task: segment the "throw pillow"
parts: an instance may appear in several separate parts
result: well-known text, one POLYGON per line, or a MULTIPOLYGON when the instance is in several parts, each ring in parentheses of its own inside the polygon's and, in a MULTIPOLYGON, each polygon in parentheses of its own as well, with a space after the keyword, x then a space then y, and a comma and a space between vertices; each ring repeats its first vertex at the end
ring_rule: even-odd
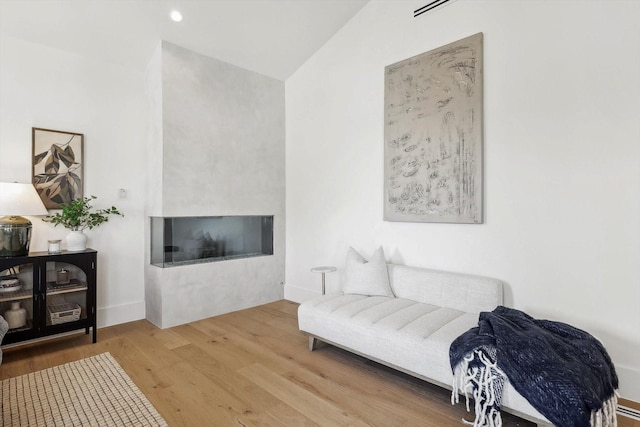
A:
POLYGON ((349 248, 346 259, 343 287, 344 294, 356 294, 372 296, 394 296, 390 285, 387 267, 382 246, 372 254, 371 261, 368 261, 352 248, 349 248))

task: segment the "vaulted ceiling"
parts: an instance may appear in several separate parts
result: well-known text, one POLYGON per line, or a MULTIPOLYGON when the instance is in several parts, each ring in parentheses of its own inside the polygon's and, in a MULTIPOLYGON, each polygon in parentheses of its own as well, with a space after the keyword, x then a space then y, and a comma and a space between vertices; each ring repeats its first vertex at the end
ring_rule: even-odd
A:
POLYGON ((108 61, 143 70, 160 40, 165 40, 189 49, 280 80, 285 80, 290 76, 366 4, 369 0, 0 0, 0 36, 9 36, 91 57, 98 57, 108 61), (170 10, 178 9, 183 16, 182 22, 173 22, 169 17, 170 10))

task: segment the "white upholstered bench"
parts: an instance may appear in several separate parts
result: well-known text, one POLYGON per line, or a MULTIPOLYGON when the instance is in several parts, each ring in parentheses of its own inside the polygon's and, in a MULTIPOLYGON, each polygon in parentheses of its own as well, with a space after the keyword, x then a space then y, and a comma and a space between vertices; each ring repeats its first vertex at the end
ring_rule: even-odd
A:
MULTIPOLYGON (((387 271, 392 295, 366 295, 366 290, 355 293, 328 294, 303 302, 299 307, 298 314, 299 328, 308 334, 310 349, 314 349, 318 339, 440 386, 452 389, 453 376, 449 361, 449 347, 453 340, 468 329, 477 326, 480 311, 490 311, 503 303, 502 281, 489 278, 406 266, 388 264, 387 271)), ((535 409, 507 382, 503 394, 503 410, 542 425, 550 425, 548 421, 535 409)))

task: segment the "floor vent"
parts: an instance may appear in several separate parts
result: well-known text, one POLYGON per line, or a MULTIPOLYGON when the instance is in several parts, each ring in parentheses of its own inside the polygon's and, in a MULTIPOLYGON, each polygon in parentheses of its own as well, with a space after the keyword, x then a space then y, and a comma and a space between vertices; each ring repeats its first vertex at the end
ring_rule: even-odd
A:
POLYGON ((414 11, 414 18, 437 7, 442 5, 450 1, 451 0, 435 0, 424 6, 415 10, 414 11))
POLYGON ((618 405, 617 411, 618 415, 624 416, 635 420, 640 421, 640 411, 636 410, 637 409, 627 407, 625 406, 618 405))

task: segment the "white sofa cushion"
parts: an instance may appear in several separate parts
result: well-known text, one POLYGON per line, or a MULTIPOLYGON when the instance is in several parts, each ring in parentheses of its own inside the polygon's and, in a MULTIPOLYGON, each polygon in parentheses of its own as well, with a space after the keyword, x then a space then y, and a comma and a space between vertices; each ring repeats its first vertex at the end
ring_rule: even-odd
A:
POLYGON ((389 281, 389 277, 382 247, 380 247, 372 256, 369 262, 351 247, 347 252, 343 282, 343 292, 346 294, 356 294, 374 296, 394 296, 389 281))
POLYGON ((313 335, 339 345, 348 347, 356 352, 418 374, 446 385, 451 384, 453 378, 448 357, 450 344, 456 337, 477 324, 478 315, 422 303, 402 298, 356 295, 328 295, 305 302, 300 306, 298 316, 300 329, 313 335))
POLYGON ((476 314, 482 311, 491 311, 498 305, 502 303, 503 297, 502 282, 495 279, 479 276, 407 266, 388 264, 389 281, 394 295, 398 297, 410 299, 416 301, 476 314))

